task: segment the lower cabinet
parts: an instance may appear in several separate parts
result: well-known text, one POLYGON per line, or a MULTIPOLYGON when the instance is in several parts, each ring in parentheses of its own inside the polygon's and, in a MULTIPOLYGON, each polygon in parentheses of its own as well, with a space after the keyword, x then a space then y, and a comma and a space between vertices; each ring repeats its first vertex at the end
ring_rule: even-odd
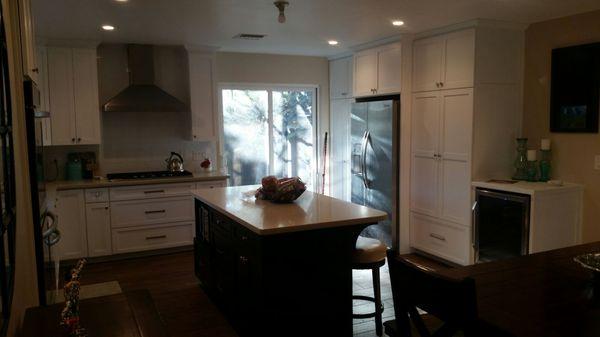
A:
POLYGON ((111 255, 112 251, 110 213, 109 202, 101 202, 99 203, 90 203, 86 204, 86 218, 87 238, 88 256, 93 257, 111 255))
POLYGON ((410 227, 410 238, 411 246, 425 252, 458 264, 466 265, 470 263, 471 242, 471 229, 468 227, 448 222, 429 216, 420 214, 415 212, 411 212, 410 227))
POLYGON ((86 213, 84 197, 84 190, 68 190, 64 191, 58 191, 57 195, 56 210, 56 214, 58 218, 58 227, 62 237, 56 246, 61 260, 76 259, 87 256, 88 252, 87 247, 86 218, 86 213))

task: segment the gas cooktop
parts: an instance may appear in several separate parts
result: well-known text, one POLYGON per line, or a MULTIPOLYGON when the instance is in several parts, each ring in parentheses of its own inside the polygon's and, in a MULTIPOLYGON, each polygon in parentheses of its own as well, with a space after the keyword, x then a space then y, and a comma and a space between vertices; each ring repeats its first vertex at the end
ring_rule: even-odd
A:
POLYGON ((148 171, 144 172, 139 172, 117 173, 113 173, 107 174, 107 180, 119 180, 152 179, 164 178, 181 177, 188 177, 194 175, 188 171, 178 171, 174 172, 168 171, 148 171))

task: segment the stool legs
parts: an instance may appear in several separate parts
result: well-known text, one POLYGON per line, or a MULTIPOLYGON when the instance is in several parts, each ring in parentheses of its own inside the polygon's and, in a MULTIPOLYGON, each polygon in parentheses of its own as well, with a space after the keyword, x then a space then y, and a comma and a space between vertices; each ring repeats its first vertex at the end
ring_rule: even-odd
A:
POLYGON ((382 336, 382 318, 383 306, 381 302, 380 274, 379 268, 373 268, 372 273, 374 289, 375 309, 375 318, 376 332, 377 336, 382 336))

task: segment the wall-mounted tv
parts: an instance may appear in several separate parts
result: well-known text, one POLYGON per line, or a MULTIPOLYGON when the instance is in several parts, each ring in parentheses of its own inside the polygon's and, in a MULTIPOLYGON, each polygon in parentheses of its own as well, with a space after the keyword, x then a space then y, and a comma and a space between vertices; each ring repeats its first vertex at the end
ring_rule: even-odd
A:
POLYGON ((550 126, 550 132, 568 132, 597 133, 599 128, 600 96, 600 43, 596 43, 555 49, 552 50, 550 126))

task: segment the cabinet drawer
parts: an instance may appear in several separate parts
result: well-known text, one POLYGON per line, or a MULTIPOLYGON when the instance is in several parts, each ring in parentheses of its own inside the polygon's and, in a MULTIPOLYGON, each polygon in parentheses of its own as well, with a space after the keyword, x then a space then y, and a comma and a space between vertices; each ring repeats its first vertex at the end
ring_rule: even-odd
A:
POLYGON ((196 188, 199 189, 204 189, 220 187, 226 187, 226 182, 224 181, 211 181, 207 182, 200 182, 196 183, 196 188))
POLYGON ((179 196, 185 196, 190 195, 190 191, 195 188, 195 183, 182 183, 178 184, 163 184, 153 185, 133 186, 110 188, 110 200, 113 201, 144 199, 179 196))
POLYGON ((109 201, 109 192, 108 188, 98 188, 94 189, 86 189, 85 192, 85 202, 88 203, 101 202, 105 202, 109 201))
POLYGON ((191 245, 193 241, 193 222, 188 223, 170 224, 143 227, 125 228, 117 229, 112 231, 113 254, 165 248, 188 245, 191 245))
POLYGON ((431 217, 411 212, 410 227, 410 240, 411 246, 418 249, 446 260, 460 264, 465 265, 469 264, 471 247, 470 238, 470 229, 459 225, 450 224, 431 217))
POLYGON ((193 202, 189 196, 183 197, 167 198, 144 200, 138 200, 115 202, 111 202, 111 224, 112 228, 130 227, 150 224, 154 224, 184 221, 193 221, 194 217, 193 202))

